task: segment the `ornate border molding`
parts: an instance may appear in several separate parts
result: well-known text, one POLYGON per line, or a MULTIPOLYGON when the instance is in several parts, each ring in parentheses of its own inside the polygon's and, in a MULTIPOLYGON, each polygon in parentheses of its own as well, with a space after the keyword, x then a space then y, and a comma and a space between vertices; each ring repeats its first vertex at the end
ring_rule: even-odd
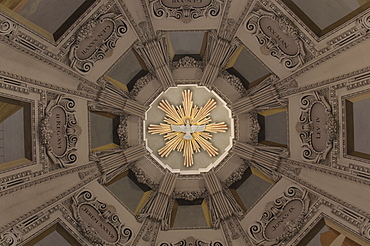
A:
POLYGON ((205 4, 201 1, 190 0, 185 2, 180 1, 156 0, 151 0, 150 2, 153 16, 156 18, 161 18, 165 16, 167 18, 173 18, 177 20, 180 20, 184 23, 188 23, 194 20, 201 18, 213 17, 217 17, 220 13, 223 6, 223 1, 217 0, 204 0, 205 4))
POLYGON ((77 160, 77 155, 75 154, 78 137, 81 133, 81 129, 77 122, 75 115, 75 101, 70 98, 63 98, 60 94, 54 101, 54 99, 50 101, 45 110, 45 115, 40 121, 39 125, 40 139, 40 143, 46 147, 46 152, 48 156, 54 164, 63 167, 67 167, 74 164, 77 160), (56 137, 60 136, 60 139, 56 139, 57 143, 61 145, 62 140, 61 139, 65 138, 65 149, 62 153, 58 154, 53 149, 52 145, 51 140, 56 133, 56 137), (61 111, 59 112, 64 114, 64 122, 60 119, 56 118, 55 122, 57 130, 53 130, 50 122, 53 117, 53 111, 57 110, 61 111))
POLYGON ((98 200, 91 191, 83 190, 72 196, 72 204, 73 216, 77 222, 77 229, 88 241, 94 244, 109 245, 123 245, 131 239, 133 233, 131 229, 127 227, 124 227, 124 223, 120 221, 120 219, 114 207, 98 200))
POLYGON ((117 15, 114 13, 106 13, 95 18, 88 20, 80 29, 75 36, 75 40, 71 47, 69 54, 70 66, 75 70, 83 75, 88 73, 97 61, 101 60, 111 55, 112 51, 115 47, 118 40, 121 37, 127 32, 128 28, 127 24, 124 21, 122 15, 117 15), (79 50, 83 47, 82 51, 79 50))
POLYGON ((331 107, 324 97, 317 92, 313 92, 313 94, 304 95, 300 100, 300 104, 301 112, 298 122, 295 129, 299 132, 299 136, 302 143, 302 151, 301 155, 302 159, 311 162, 318 163, 326 159, 329 152, 333 146, 333 140, 338 138, 336 136, 338 133, 337 124, 333 115, 331 107), (320 140, 321 131, 325 134, 326 132, 326 138, 325 148, 321 150, 317 150, 314 146, 313 139, 314 135, 316 130, 316 138, 320 140), (314 119, 312 117, 313 108, 317 105, 319 105, 325 110, 326 116, 325 122, 321 123, 322 119, 318 118, 314 119), (325 125, 325 129, 320 129, 321 125, 325 125), (315 127, 315 123, 320 124, 315 127))
POLYGON ((256 37, 257 40, 260 45, 261 52, 266 55, 270 55, 278 59, 284 66, 287 70, 294 70, 301 66, 305 63, 305 49, 298 30, 290 20, 283 15, 279 16, 274 13, 259 9, 259 10, 252 12, 245 24, 246 30, 256 37), (296 46, 296 51, 289 53, 289 47, 293 42, 296 46), (271 22, 268 26, 264 27, 261 23, 266 23, 267 21, 271 22), (272 36, 269 35, 265 32, 269 32, 272 36), (289 45, 287 41, 292 42, 289 45))
POLYGON ((218 241, 213 242, 200 240, 201 239, 196 239, 193 237, 188 237, 188 238, 181 240, 175 243, 171 243, 163 242, 158 245, 161 246, 187 246, 185 245, 193 246, 191 245, 198 246, 224 246, 224 244, 218 241))
POLYGON ((0 245, 11 246, 15 246, 19 244, 22 240, 22 236, 20 231, 19 230, 15 228, 12 228, 7 231, 0 234, 0 245))
POLYGON ((299 186, 294 184, 288 187, 284 194, 273 201, 267 204, 262 216, 257 222, 249 227, 249 234, 256 245, 276 245, 291 238, 301 229, 304 216, 308 213, 308 209, 310 204, 310 199, 307 191, 299 186), (281 234, 275 238, 269 238, 266 233, 267 227, 271 225, 274 221, 278 222, 270 228, 273 231, 277 230, 280 225, 283 225, 283 229, 281 234), (302 207, 299 216, 293 220, 289 219, 289 215, 295 210, 295 206, 288 206, 288 205, 296 202, 300 203, 302 207), (286 212, 286 208, 288 208, 286 212))

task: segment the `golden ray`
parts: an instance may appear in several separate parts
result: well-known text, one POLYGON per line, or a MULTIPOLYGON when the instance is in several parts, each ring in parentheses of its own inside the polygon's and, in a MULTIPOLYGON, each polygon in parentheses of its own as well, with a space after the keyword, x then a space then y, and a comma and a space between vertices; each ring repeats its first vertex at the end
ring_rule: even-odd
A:
POLYGON ((167 142, 162 148, 158 150, 158 154, 162 157, 166 157, 174 150, 176 150, 183 153, 185 166, 189 167, 193 165, 193 156, 194 152, 200 152, 202 147, 209 155, 211 157, 218 155, 218 149, 209 142, 213 136, 209 133, 225 132, 228 130, 227 126, 224 122, 216 123, 211 123, 210 113, 216 106, 216 101, 213 99, 209 99, 203 107, 199 108, 193 104, 192 98, 193 94, 190 90, 184 90, 182 93, 183 100, 181 105, 175 107, 166 100, 162 100, 159 104, 158 108, 159 108, 166 113, 163 121, 167 124, 160 123, 160 125, 149 124, 148 132, 152 134, 159 134, 161 135, 166 134, 164 138, 167 142), (171 125, 185 125, 189 119, 191 125, 206 125, 204 131, 191 133, 192 139, 184 139, 185 133, 173 131, 171 125))
POLYGON ((206 125, 206 127, 205 131, 211 132, 213 133, 222 132, 226 132, 227 130, 227 125, 223 122, 219 123, 213 123, 206 125))

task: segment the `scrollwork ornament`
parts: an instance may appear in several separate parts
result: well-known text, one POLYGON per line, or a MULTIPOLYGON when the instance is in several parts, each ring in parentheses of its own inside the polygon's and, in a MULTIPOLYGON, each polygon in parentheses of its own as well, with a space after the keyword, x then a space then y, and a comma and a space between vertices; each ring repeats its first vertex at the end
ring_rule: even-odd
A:
POLYGON ((370 221, 369 219, 365 219, 363 223, 361 224, 360 229, 360 233, 367 238, 369 238, 370 240, 370 221))
POLYGON ((89 20, 82 26, 75 36, 75 40, 70 49, 69 56, 70 66, 80 73, 84 75, 90 72, 90 71, 97 61, 102 60, 111 55, 119 38, 120 38, 127 32, 128 28, 127 24, 125 23, 122 15, 118 15, 114 13, 106 13, 104 14, 89 20))
POLYGON ((12 228, 0 234, 0 245, 3 246, 15 246, 19 244, 22 240, 22 236, 21 233, 18 229, 14 228, 12 228))
POLYGON ((17 25, 12 22, 13 21, 7 20, 0 20, 0 35, 6 36, 5 35, 11 36, 17 29, 17 25))
POLYGON ((304 160, 315 163, 323 162, 332 148, 333 144, 333 140, 338 138, 339 129, 338 123, 332 113, 331 107, 324 97, 315 92, 312 94, 304 95, 300 101, 300 106, 301 112, 296 127, 301 142, 302 151, 301 155, 304 160), (319 145, 320 140, 324 139, 325 143, 319 145), (324 115, 317 113, 320 109, 324 115))
POLYGON ((151 5, 152 13, 155 18, 162 18, 164 17, 169 18, 173 18, 177 20, 181 20, 184 23, 189 23, 193 20, 200 19, 198 18, 216 17, 220 14, 223 6, 222 2, 218 0, 206 0, 207 4, 200 4, 195 1, 192 4, 191 1, 186 3, 172 2, 168 3, 168 1, 162 0, 151 0, 151 5))
POLYGON ((254 224, 249 227, 249 233, 255 245, 279 245, 284 242, 288 241, 297 234, 298 231, 302 228, 304 219, 309 210, 310 200, 308 192, 300 186, 295 185, 291 185, 286 190, 283 195, 277 198, 273 201, 267 204, 262 216, 254 224))
POLYGON ((361 17, 361 18, 357 20, 357 25, 359 28, 359 29, 363 35, 364 35, 370 32, 370 14, 367 14, 361 17))
POLYGON ((72 204, 73 216, 76 221, 78 231, 93 245, 112 245, 110 246, 124 245, 131 240, 133 234, 131 229, 125 226, 118 216, 114 207, 98 200, 90 190, 82 190, 72 197, 72 204))
POLYGON ((193 237, 189 237, 187 238, 174 243, 163 242, 158 245, 161 246, 222 246, 225 245, 221 242, 217 241, 213 242, 197 239, 196 239, 193 237))
POLYGON ((75 107, 76 105, 74 100, 69 98, 65 98, 60 95, 55 99, 51 100, 46 107, 45 112, 39 123, 39 136, 40 144, 45 147, 47 155, 54 164, 60 167, 67 167, 73 165, 77 160, 76 147, 80 133, 81 135, 81 128, 78 124, 75 114, 75 107))
POLYGON ((306 54, 302 40, 300 38, 299 31, 289 19, 284 16, 278 16, 274 13, 260 9, 251 13, 246 22, 245 27, 248 32, 255 36, 260 46, 261 53, 265 55, 269 55, 278 59, 280 63, 282 63, 285 68, 289 70, 294 70, 302 66, 305 62, 306 54))

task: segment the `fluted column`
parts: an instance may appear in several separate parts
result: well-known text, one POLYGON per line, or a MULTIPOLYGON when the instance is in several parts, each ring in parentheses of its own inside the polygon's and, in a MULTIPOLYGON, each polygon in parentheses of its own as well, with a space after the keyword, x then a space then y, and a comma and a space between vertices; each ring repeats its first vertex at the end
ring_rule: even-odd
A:
POLYGON ((169 67, 169 60, 168 55, 165 38, 160 36, 161 37, 156 37, 152 39, 143 41, 142 44, 136 44, 135 48, 138 53, 144 61, 148 68, 150 70, 156 74, 157 79, 161 82, 163 89, 173 86, 175 86, 175 82, 174 82, 171 71, 169 67))
POLYGON ((174 190, 177 175, 169 172, 167 172, 161 182, 159 187, 157 191, 152 192, 150 197, 146 203, 139 212, 139 216, 146 217, 146 218, 154 221, 161 222, 161 230, 168 230, 170 222, 170 216, 173 205, 174 199, 172 195, 174 190))
POLYGON ((105 156, 100 158, 100 166, 103 173, 108 172, 117 168, 118 168, 123 165, 130 163, 143 157, 146 155, 146 150, 144 146, 145 145, 138 145, 121 151, 121 150, 105 156))
POLYGON ((225 67, 227 63, 236 50, 237 50, 238 46, 236 42, 227 40, 220 37, 217 37, 214 41, 213 49, 208 50, 211 54, 209 61, 205 67, 201 81, 201 84, 206 86, 211 87, 218 76, 221 68, 225 67))
POLYGON ((254 146, 244 143, 238 142, 234 142, 233 152, 243 158, 253 162, 256 164, 256 168, 258 169, 272 179, 274 171, 277 170, 278 166, 280 162, 280 158, 278 154, 274 151, 270 151, 269 149, 259 149, 254 146))
POLYGON ((268 77, 257 86, 251 90, 249 94, 243 98, 239 100, 232 105, 233 111, 236 114, 246 113, 256 108, 271 105, 276 103, 279 97, 279 95, 277 91, 271 83, 273 77, 268 77))
POLYGON ((107 106, 119 109, 129 114, 138 116, 142 118, 144 117, 145 112, 147 108, 144 106, 133 100, 128 98, 122 93, 113 85, 109 83, 108 83, 99 91, 97 99, 102 105, 102 106, 107 105, 107 106))
POLYGON ((240 218, 242 216, 243 212, 242 208, 239 206, 230 192, 223 188, 221 183, 219 179, 215 174, 214 169, 208 172, 203 174, 204 179, 206 184, 207 190, 209 193, 208 203, 210 211, 212 222, 212 226, 217 229, 222 221, 228 220, 234 217, 240 218))

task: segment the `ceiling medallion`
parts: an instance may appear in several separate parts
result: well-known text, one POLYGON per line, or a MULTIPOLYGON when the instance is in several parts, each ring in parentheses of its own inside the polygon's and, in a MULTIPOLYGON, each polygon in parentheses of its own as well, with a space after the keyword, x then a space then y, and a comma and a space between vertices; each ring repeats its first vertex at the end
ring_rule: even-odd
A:
POLYGON ((194 93, 189 90, 184 90, 182 93, 183 100, 181 105, 175 107, 166 100, 162 100, 159 104, 158 108, 165 112, 164 123, 160 123, 159 125, 151 124, 148 129, 148 133, 161 135, 166 134, 163 138, 167 141, 164 147, 158 150, 158 154, 162 157, 166 157, 174 150, 183 152, 184 160, 184 166, 189 167, 194 164, 193 157, 194 152, 200 152, 201 148, 207 152, 210 157, 218 156, 218 149, 209 142, 212 138, 211 133, 226 132, 228 128, 225 122, 215 123, 210 123, 212 120, 210 116, 211 111, 216 108, 216 101, 213 99, 209 99, 201 109, 196 105, 194 105, 192 98, 194 93))

